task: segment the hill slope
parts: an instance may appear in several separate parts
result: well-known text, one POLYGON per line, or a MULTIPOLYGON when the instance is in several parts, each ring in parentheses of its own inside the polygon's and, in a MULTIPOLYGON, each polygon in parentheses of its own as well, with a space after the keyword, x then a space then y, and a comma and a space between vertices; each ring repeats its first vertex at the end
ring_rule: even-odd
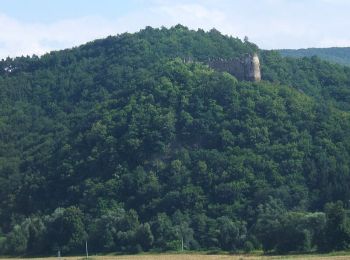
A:
POLYGON ((187 249, 251 250, 257 248, 282 252, 297 251, 345 249, 350 235, 345 207, 350 197, 350 112, 350 68, 328 64, 316 58, 298 60, 283 58, 275 52, 260 51, 254 44, 222 35, 217 31, 191 31, 181 25, 170 29, 157 29, 147 28, 135 34, 126 34, 95 41, 73 49, 50 53, 42 57, 8 59, 0 63, 0 224, 0 251, 7 254, 50 254, 58 249, 65 253, 77 253, 83 248, 85 239, 89 241, 91 252, 174 250, 180 249, 182 238, 187 249), (256 83, 239 81, 229 74, 212 70, 204 63, 210 58, 236 57, 257 51, 261 58, 264 82, 256 83))
POLYGON ((350 66, 350 47, 333 47, 331 48, 315 48, 299 49, 295 50, 291 49, 286 49, 278 50, 281 54, 282 56, 287 57, 292 57, 296 58, 307 57, 317 56, 324 60, 328 61, 332 63, 338 63, 338 64, 350 66))

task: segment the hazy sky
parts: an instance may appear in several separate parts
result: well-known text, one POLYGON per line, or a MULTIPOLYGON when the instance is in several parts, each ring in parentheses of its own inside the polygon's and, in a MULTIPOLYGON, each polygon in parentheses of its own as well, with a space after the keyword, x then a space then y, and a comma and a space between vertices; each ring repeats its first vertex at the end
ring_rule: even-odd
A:
POLYGON ((266 49, 279 48, 327 47, 334 46, 350 46, 350 0, 186 0, 51 0, 0 0, 0 58, 31 54, 42 54, 48 51, 75 46, 94 39, 125 32, 135 32, 149 25, 155 27, 164 26, 168 27, 180 23, 193 29, 201 28, 208 30, 214 27, 225 34, 229 34, 241 38, 248 36, 251 41, 266 49))

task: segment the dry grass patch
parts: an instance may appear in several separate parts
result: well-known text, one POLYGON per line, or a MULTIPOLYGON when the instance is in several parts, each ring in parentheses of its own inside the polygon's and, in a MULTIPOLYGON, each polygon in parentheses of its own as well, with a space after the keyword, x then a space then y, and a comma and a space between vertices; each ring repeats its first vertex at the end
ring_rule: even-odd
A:
MULTIPOLYGON (((92 256, 89 260, 270 260, 268 259, 277 260, 279 259, 284 260, 296 259, 299 260, 350 260, 350 255, 344 256, 327 256, 311 255, 277 256, 259 256, 237 255, 211 255, 189 254, 162 254, 154 255, 151 254, 147 255, 140 255, 106 256, 92 256)), ((46 258, 1 258, 1 260, 17 260, 21 259, 30 260, 57 260, 57 257, 50 257, 46 258)), ((81 257, 61 257, 60 260, 85 260, 85 258, 81 257)))

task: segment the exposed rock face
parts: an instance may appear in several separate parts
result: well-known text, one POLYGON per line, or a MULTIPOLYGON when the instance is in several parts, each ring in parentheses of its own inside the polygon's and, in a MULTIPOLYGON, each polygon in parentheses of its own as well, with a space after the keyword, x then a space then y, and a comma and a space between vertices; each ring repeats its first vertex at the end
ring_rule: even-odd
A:
POLYGON ((257 54, 252 55, 248 54, 244 58, 226 59, 221 59, 213 60, 209 61, 208 65, 215 70, 228 72, 240 80, 245 80, 249 81, 258 82, 261 80, 261 75, 259 58, 257 54))
POLYGON ((244 65, 245 73, 245 79, 249 80, 250 81, 259 82, 261 79, 260 63, 259 58, 257 54, 252 54, 254 55, 248 55, 245 59, 244 65))

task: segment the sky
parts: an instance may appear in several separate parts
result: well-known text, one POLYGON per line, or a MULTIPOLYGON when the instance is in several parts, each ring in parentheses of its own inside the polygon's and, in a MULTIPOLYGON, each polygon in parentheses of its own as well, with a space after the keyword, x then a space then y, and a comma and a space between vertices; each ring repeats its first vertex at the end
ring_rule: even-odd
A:
POLYGON ((266 49, 319 47, 350 47, 350 0, 41 0, 40 0, 0 0, 0 58, 35 54, 40 55, 50 51, 73 47, 96 39, 127 32, 136 32, 147 26, 158 27, 170 27, 178 24, 182 24, 192 29, 200 28, 207 30, 215 28, 225 34, 243 39, 246 36, 261 48, 266 49))

